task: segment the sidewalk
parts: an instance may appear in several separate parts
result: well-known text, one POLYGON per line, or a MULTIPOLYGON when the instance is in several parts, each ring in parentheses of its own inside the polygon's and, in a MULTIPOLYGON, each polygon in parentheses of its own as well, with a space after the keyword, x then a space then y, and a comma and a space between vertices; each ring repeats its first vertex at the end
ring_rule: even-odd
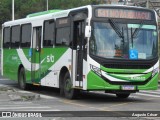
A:
POLYGON ((35 94, 30 92, 17 90, 8 86, 0 86, 0 102, 5 101, 24 101, 39 100, 40 99, 40 95, 39 94, 35 94))

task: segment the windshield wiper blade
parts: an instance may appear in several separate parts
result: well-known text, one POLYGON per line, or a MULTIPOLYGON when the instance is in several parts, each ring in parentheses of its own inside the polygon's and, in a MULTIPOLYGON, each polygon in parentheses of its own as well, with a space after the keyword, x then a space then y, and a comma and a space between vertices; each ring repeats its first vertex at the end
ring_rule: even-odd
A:
POLYGON ((139 27, 135 29, 134 32, 132 31, 132 28, 131 28, 131 43, 132 43, 132 48, 133 48, 133 43, 134 42, 133 39, 137 36, 141 28, 142 28, 144 21, 141 21, 141 23, 139 27), (133 33, 132 32, 133 32, 133 33))
POLYGON ((136 28, 133 33, 132 35, 131 33, 131 37, 134 38, 138 35, 139 32, 143 25, 144 21, 142 21, 139 27, 140 28, 136 28))
POLYGON ((124 38, 123 33, 123 31, 122 33, 118 26, 112 19, 108 19, 109 22, 111 26, 117 34, 119 37, 124 38))

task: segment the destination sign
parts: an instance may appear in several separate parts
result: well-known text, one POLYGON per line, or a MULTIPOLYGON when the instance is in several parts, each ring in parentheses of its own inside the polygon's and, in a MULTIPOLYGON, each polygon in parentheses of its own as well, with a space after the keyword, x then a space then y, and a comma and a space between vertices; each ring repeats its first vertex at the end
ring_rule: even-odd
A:
POLYGON ((59 23, 60 25, 63 24, 67 24, 68 23, 68 19, 66 18, 64 19, 59 19, 59 23))
POLYGON ((59 18, 61 19, 57 19, 56 22, 56 26, 59 27, 69 26, 70 21, 69 18, 59 18))
POLYGON ((145 11, 132 10, 122 9, 107 9, 99 8, 101 9, 96 9, 96 17, 103 17, 114 18, 118 18, 131 19, 135 19, 146 20, 150 20, 152 19, 151 14, 151 12, 145 11))

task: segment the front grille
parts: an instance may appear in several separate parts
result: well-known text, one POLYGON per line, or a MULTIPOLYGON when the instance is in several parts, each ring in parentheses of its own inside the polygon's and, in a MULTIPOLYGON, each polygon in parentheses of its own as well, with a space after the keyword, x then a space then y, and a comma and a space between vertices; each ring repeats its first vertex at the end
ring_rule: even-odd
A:
POLYGON ((152 67, 152 65, 148 64, 126 64, 122 63, 124 64, 120 63, 119 64, 117 63, 112 64, 114 63, 108 63, 103 65, 103 66, 107 68, 112 68, 119 69, 117 68, 122 69, 148 69, 152 67))
POLYGON ((132 60, 134 61, 130 60, 126 60, 112 59, 107 59, 91 55, 92 60, 93 59, 103 66, 107 68, 123 69, 148 69, 152 67, 152 65, 153 67, 156 62, 157 64, 158 58, 157 56, 155 59, 149 60, 132 60))
POLYGON ((108 83, 114 85, 144 85, 148 83, 151 79, 153 77, 149 77, 147 80, 139 82, 133 82, 135 81, 131 82, 123 82, 115 81, 111 81, 106 78, 103 76, 102 75, 102 79, 108 83))

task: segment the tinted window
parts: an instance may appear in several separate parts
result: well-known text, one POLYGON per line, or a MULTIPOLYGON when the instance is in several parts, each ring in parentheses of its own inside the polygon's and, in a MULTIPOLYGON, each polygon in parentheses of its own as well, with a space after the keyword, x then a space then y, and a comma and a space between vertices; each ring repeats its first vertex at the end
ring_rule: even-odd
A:
POLYGON ((4 41, 3 44, 4 42, 3 47, 5 48, 9 48, 10 46, 10 27, 6 27, 8 28, 4 28, 4 41))
POLYGON ((70 33, 70 27, 65 27, 63 28, 57 28, 56 41, 56 45, 61 45, 68 46, 69 45, 70 33))
POLYGON ((11 47, 14 48, 18 48, 20 43, 20 26, 13 26, 11 32, 12 30, 11 37, 11 47))
POLYGON ((30 47, 31 43, 31 24, 25 24, 27 25, 22 25, 22 36, 21 47, 30 47))
POLYGON ((45 47, 49 46, 53 46, 55 40, 54 39, 55 35, 53 34, 55 34, 54 29, 54 21, 52 20, 48 21, 45 21, 44 24, 44 35, 43 46, 45 47))

